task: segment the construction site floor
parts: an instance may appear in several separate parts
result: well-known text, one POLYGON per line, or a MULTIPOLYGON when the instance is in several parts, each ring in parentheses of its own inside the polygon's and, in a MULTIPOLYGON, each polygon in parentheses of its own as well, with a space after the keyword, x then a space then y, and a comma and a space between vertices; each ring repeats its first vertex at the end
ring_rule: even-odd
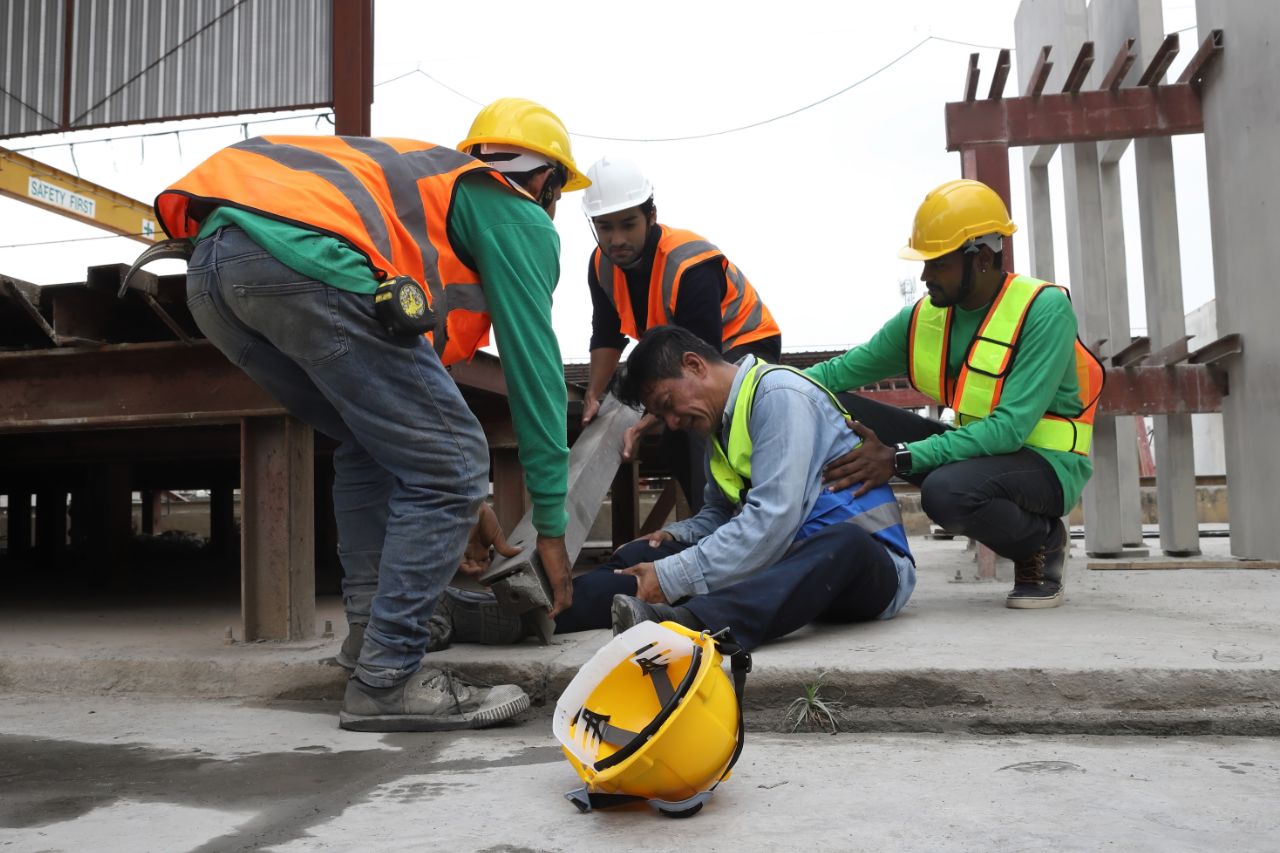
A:
MULTIPOLYGON (((853 625, 812 626, 757 651, 747 690, 748 725, 752 729, 790 731, 797 720, 786 715, 791 702, 813 687, 835 712, 835 724, 845 731, 953 731, 1108 734, 1131 733, 1266 735, 1280 733, 1280 569, 1091 570, 1078 540, 1067 568, 1067 601, 1056 610, 1010 610, 1003 605, 1009 581, 974 581, 977 566, 965 540, 913 538, 920 580, 909 606, 894 620, 853 625)), ((9 599, 0 605, 0 688, 11 694, 154 696, 187 699, 308 700, 332 703, 335 714, 347 674, 331 661, 346 631, 338 598, 320 599, 317 626, 332 622, 335 636, 296 642, 227 642, 240 634, 236 600, 197 602, 190 596, 112 599, 9 599)), ((545 647, 531 638, 516 646, 457 645, 427 657, 426 664, 455 669, 483 683, 517 682, 534 698, 530 718, 548 717, 556 698, 579 668, 609 637, 601 631, 558 636, 545 647)), ((1205 538, 1199 560, 1232 565, 1227 538, 1205 538)), ((1160 559, 1157 541, 1147 540, 1155 561, 1160 559)))

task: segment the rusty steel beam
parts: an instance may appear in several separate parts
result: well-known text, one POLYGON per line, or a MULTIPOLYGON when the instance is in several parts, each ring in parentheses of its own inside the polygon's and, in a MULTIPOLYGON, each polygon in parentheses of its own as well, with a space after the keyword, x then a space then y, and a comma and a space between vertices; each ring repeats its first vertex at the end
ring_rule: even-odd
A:
POLYGON ((1189 354, 1187 361, 1191 364, 1214 364, 1222 360, 1242 354, 1244 347, 1242 337, 1238 334, 1227 334, 1189 354))
POLYGON ((994 101, 954 102, 946 104, 947 150, 958 151, 983 145, 1032 146, 1203 133, 1203 117, 1198 93, 1190 85, 1174 85, 1084 91, 1077 94, 1059 94, 1030 98, 1026 97, 994 101))
POLYGON ((1118 52, 1101 85, 1100 89, 1113 91, 1119 88, 1122 84, 1125 76, 1136 60, 1136 58, 1132 53, 1132 48, 1136 41, 1134 38, 1128 38, 1118 52))
POLYGON ((38 309, 40 298, 40 286, 8 277, 0 277, 0 349, 48 346, 56 341, 56 336, 52 327, 38 309))
POLYGON ((1224 391, 1209 366, 1176 365, 1169 367, 1142 366, 1108 369, 1099 408, 1100 413, 1110 415, 1157 415, 1211 413, 1221 411, 1224 391))
POLYGON ((1092 41, 1084 41, 1070 70, 1062 90, 1063 94, 1075 94, 1079 92, 1085 82, 1089 71, 1094 61, 1094 45, 1092 41))
POLYGON ((1140 87, 1150 87, 1159 86, 1164 75, 1170 65, 1179 52, 1180 41, 1177 32, 1167 35, 1140 77, 1137 84, 1140 87))
POLYGON ((979 53, 970 53, 968 68, 966 75, 965 92, 964 101, 971 102, 975 100, 980 76, 980 70, 978 65, 979 53))
POLYGON ((998 100, 1002 98, 1011 65, 1010 58, 1010 49, 1002 48, 998 55, 996 66, 988 93, 988 98, 992 100, 998 100))
POLYGON ((91 349, 71 348, 0 354, 0 433, 107 426, 166 425, 233 422, 244 416, 284 415, 285 409, 208 342, 194 344, 166 343, 112 345, 91 349))
POLYGON ((1024 96, 1030 98, 1040 98, 1054 64, 1048 58, 1051 51, 1051 46, 1045 45, 1041 49, 1029 80, 1027 89, 1024 96))
POLYGON ((1125 367, 1141 363, 1150 353, 1151 342, 1147 336, 1141 336, 1133 339, 1130 344, 1111 356, 1110 362, 1113 367, 1125 367))
POLYGON ((1224 45, 1223 38, 1223 30, 1214 28, 1206 38, 1179 77, 1176 83, 1183 84, 1189 84, 1198 87, 1208 69, 1222 54, 1224 45))
POLYGON ((372 75, 374 44, 373 35, 373 0, 333 0, 331 12, 332 28, 332 53, 331 86, 336 134, 348 136, 371 136, 371 106, 373 99, 373 82, 372 75))

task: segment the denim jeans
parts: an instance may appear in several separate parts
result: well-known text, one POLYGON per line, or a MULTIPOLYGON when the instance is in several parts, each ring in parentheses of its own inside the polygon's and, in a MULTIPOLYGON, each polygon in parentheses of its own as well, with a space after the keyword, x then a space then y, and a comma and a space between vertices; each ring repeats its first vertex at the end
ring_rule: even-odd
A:
POLYGON ((427 623, 445 586, 456 570, 488 484, 488 448, 482 429, 434 350, 421 337, 403 342, 392 339, 374 317, 372 296, 344 291, 297 274, 263 250, 237 227, 225 227, 197 245, 188 269, 188 306, 206 337, 299 419, 339 442, 334 458, 334 509, 344 574, 343 593, 348 622, 368 624, 355 676, 374 687, 392 687, 419 669, 428 640, 427 623))
MULTIPOLYGON (((907 480, 921 487, 921 507, 933 521, 948 531, 973 538, 1007 559, 1022 560, 1032 556, 1047 543, 1058 518, 1066 513, 1061 483, 1048 461, 1036 452, 1024 447, 1014 453, 972 458, 949 463, 925 473, 908 476, 907 480)), ((945 424, 853 394, 838 395, 852 416, 875 432, 881 443, 916 442, 949 429, 945 424)))

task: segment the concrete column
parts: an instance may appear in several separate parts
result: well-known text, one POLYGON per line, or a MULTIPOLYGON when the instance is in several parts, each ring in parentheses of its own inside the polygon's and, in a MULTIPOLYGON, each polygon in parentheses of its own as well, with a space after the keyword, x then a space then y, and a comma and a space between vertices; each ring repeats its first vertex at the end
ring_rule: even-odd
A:
POLYGON ((1280 54, 1275 43, 1280 27, 1280 3, 1230 0, 1196 0, 1199 39, 1203 40, 1212 28, 1225 30, 1225 51, 1205 76, 1202 88, 1207 174, 1219 332, 1241 334, 1246 352, 1227 365, 1230 389, 1223 406, 1226 466, 1230 495, 1231 550, 1244 559, 1280 559, 1280 530, 1272 497, 1280 476, 1280 454, 1273 452, 1275 425, 1280 422, 1280 334, 1280 303, 1275 296, 1274 258, 1280 227, 1280 96, 1280 54))
MULTIPOLYGON (((1100 196, 1104 212, 1103 246, 1105 259, 1107 310, 1109 318, 1109 353, 1117 352, 1129 343, 1132 336, 1128 300, 1127 270, 1123 221, 1123 201, 1118 159, 1110 160, 1103 155, 1105 147, 1100 145, 1100 196)), ((1124 546, 1141 547, 1143 543, 1141 501, 1135 419, 1132 415, 1115 418, 1117 442, 1117 469, 1121 538, 1124 546)))
MULTIPOLYGON (((1135 141, 1135 155, 1142 240, 1148 334, 1155 352, 1172 344, 1186 335, 1172 144, 1168 137, 1135 141)), ((1196 511, 1195 453, 1191 415, 1169 415, 1154 417, 1157 497, 1161 547, 1169 556, 1193 556, 1199 554, 1199 529, 1196 511)))
POLYGON ((245 418, 242 424, 241 470, 242 508, 242 598, 243 634, 246 641, 262 639, 291 640, 309 638, 315 634, 313 474, 314 443, 312 429, 292 417, 245 418))
POLYGON ((153 535, 159 532, 163 508, 163 490, 149 490, 141 492, 141 514, 140 523, 141 533, 145 535, 153 535))

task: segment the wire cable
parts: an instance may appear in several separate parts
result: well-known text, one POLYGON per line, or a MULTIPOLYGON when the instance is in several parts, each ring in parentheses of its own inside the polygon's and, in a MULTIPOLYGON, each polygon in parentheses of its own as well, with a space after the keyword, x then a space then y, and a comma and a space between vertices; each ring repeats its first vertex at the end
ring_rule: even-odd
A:
POLYGON ((220 129, 295 120, 308 118, 331 119, 332 109, 318 112, 300 114, 266 119, 241 121, 179 129, 174 129, 73 141, 67 141, 8 149, 20 153, 43 149, 117 141, 131 139, 142 139, 161 136, 166 136, 220 129))
POLYGON ((114 234, 99 236, 30 242, 0 245, 0 249, 8 249, 50 245, 92 241, 114 239, 123 239, 147 235, 143 232, 126 234, 114 234))

